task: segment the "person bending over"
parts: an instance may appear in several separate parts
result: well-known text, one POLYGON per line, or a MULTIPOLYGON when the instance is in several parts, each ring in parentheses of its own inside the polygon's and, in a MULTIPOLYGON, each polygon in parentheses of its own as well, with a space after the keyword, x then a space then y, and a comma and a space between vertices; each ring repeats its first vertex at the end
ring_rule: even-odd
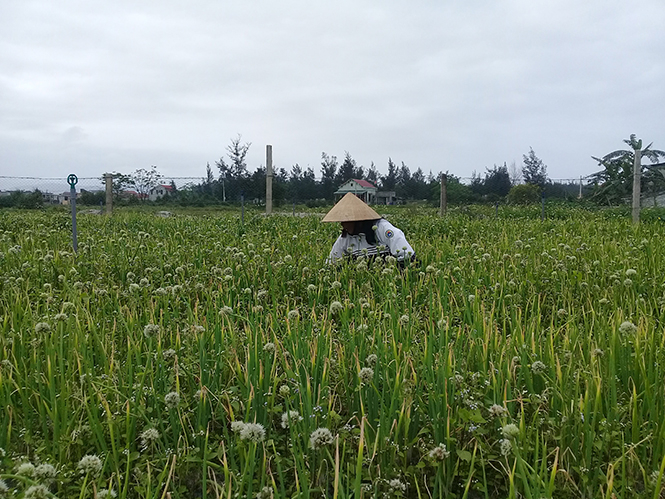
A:
POLYGON ((346 257, 355 258, 363 256, 369 258, 384 257, 391 255, 401 262, 415 260, 415 252, 406 239, 403 231, 393 225, 352 193, 347 193, 323 218, 322 222, 340 222, 342 226, 342 232, 335 242, 327 259, 326 263, 336 263, 346 257))

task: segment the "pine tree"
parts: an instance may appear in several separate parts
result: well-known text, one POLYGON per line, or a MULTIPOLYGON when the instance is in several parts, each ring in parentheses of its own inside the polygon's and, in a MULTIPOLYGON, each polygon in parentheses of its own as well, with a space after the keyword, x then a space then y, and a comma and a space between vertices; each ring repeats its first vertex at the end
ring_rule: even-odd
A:
POLYGON ((523 155, 523 163, 522 174, 525 183, 538 186, 543 190, 548 180, 546 171, 547 167, 540 158, 538 158, 531 147, 528 155, 523 155))

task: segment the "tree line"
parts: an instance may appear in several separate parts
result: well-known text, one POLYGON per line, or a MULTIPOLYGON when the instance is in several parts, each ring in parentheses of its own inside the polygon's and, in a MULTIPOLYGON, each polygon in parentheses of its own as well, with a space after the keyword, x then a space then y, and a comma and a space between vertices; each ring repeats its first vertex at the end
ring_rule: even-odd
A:
MULTIPOLYGON (((381 191, 392 191, 400 202, 422 201, 439 204, 442 174, 434 175, 431 171, 426 174, 419 166, 414 172, 403 162, 397 164, 392 158, 388 158, 386 174, 380 173, 373 161, 368 168, 358 164, 347 150, 340 161, 337 156, 322 152, 318 175, 312 167, 303 168, 297 163, 288 170, 282 167, 275 168, 273 174, 273 200, 276 205, 295 203, 313 206, 333 203, 335 191, 348 179, 364 179, 373 183, 381 191)), ((447 202, 455 204, 509 200, 513 190, 513 202, 537 202, 543 193, 550 197, 568 198, 576 196, 579 187, 577 183, 564 184, 553 182, 547 176, 545 165, 531 148, 529 153, 523 157, 524 164, 517 174, 511 177, 506 164, 486 169, 484 176, 474 174, 470 184, 463 183, 460 177, 446 173, 447 202), (527 187, 519 187, 523 180, 527 187)), ((185 205, 206 205, 239 203, 243 198, 246 203, 260 203, 265 199, 266 185, 266 167, 260 166, 250 173, 245 159, 252 143, 243 143, 238 135, 227 148, 227 155, 215 162, 214 166, 206 164, 206 175, 202 182, 188 184, 177 189, 174 184, 170 194, 157 202, 166 204, 173 203, 185 205)), ((140 170, 137 175, 123 177, 124 185, 145 185, 146 170, 140 170), (134 176, 142 181, 132 183, 134 176)), ((153 170, 153 182, 156 186, 161 176, 153 170)))
MULTIPOLYGON (((334 192, 349 179, 365 179, 375 184, 380 191, 392 191, 400 202, 423 201, 438 205, 440 197, 441 179, 445 174, 447 202, 451 204, 489 203, 504 202, 519 204, 538 202, 543 196, 547 198, 572 199, 582 194, 586 199, 601 205, 624 204, 632 189, 635 154, 651 159, 652 165, 642 165, 644 172, 640 180, 642 194, 653 194, 665 191, 665 165, 656 162, 665 157, 665 152, 653 149, 650 144, 642 149, 642 141, 631 135, 630 139, 624 141, 631 148, 612 152, 602 157, 591 156, 602 169, 590 176, 591 182, 582 189, 577 182, 555 182, 548 178, 546 165, 531 148, 522 158, 522 165, 494 165, 481 174, 473 172, 470 184, 464 183, 461 178, 450 173, 434 175, 431 171, 426 174, 419 166, 414 172, 403 162, 398 164, 388 157, 387 174, 380 173, 373 161, 368 168, 358 164, 347 151, 341 161, 323 151, 318 173, 311 167, 304 168, 295 163, 290 169, 276 168, 273 174, 273 200, 275 205, 295 203, 311 206, 328 205, 334 201, 334 192)), ((246 160, 251 143, 243 143, 239 134, 226 148, 226 156, 221 157, 214 165, 207 164, 205 178, 200 182, 193 182, 177 188, 171 180, 169 194, 159 199, 156 203, 201 206, 222 204, 261 203, 265 200, 266 184, 266 169, 262 165, 250 173, 246 160)), ((113 173, 114 202, 128 204, 146 202, 151 189, 163 182, 163 176, 153 164, 150 168, 141 168, 129 174, 113 173)), ((0 196, 0 207, 36 208, 42 206, 42 197, 37 190, 33 193, 17 191, 8 196, 0 196)), ((104 192, 82 192, 78 202, 89 205, 99 205, 105 202, 104 192)))

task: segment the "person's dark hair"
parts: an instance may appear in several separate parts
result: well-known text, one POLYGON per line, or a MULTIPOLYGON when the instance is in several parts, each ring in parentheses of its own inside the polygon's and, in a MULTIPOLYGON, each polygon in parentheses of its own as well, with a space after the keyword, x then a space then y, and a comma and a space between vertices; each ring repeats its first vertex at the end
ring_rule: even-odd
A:
MULTIPOLYGON (((365 234, 366 241, 370 244, 375 245, 377 242, 374 231, 372 227, 377 224, 380 219, 374 220, 356 221, 356 231, 355 229, 356 234, 365 234)), ((349 233, 343 229, 341 236, 346 237, 349 233)))

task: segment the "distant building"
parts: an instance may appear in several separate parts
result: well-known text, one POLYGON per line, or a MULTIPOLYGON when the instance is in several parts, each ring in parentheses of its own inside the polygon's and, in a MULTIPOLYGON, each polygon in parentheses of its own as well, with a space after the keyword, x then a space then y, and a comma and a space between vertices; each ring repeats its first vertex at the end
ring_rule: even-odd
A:
POLYGON ((150 189, 148 197, 149 201, 155 201, 164 196, 173 192, 173 186, 166 184, 161 184, 150 189))
MULTIPOLYGON (((58 200, 59 204, 64 205, 69 205, 70 203, 70 197, 71 195, 69 191, 65 192, 61 193, 63 194, 58 195, 58 200)), ((77 197, 78 199, 78 194, 77 197)))
POLYGON ((352 192, 367 204, 378 204, 389 205, 397 203, 397 199, 395 191, 378 191, 377 186, 370 181, 361 179, 350 179, 339 187, 335 194, 335 201, 347 194, 347 193, 352 192))
POLYGON ((373 204, 376 198, 377 188, 372 182, 360 179, 350 179, 339 187, 337 191, 334 194, 336 197, 335 201, 347 194, 347 193, 351 192, 353 193, 367 204, 373 204))
POLYGON ((47 192, 42 192, 42 202, 46 204, 60 204, 59 195, 53 193, 47 192))
POLYGON ((125 190, 121 192, 120 193, 120 197, 127 199, 130 198, 145 199, 149 196, 145 194, 141 194, 136 191, 132 190, 125 190))
POLYGON ((397 203, 396 191, 378 191, 376 194, 376 204, 392 205, 397 203))

